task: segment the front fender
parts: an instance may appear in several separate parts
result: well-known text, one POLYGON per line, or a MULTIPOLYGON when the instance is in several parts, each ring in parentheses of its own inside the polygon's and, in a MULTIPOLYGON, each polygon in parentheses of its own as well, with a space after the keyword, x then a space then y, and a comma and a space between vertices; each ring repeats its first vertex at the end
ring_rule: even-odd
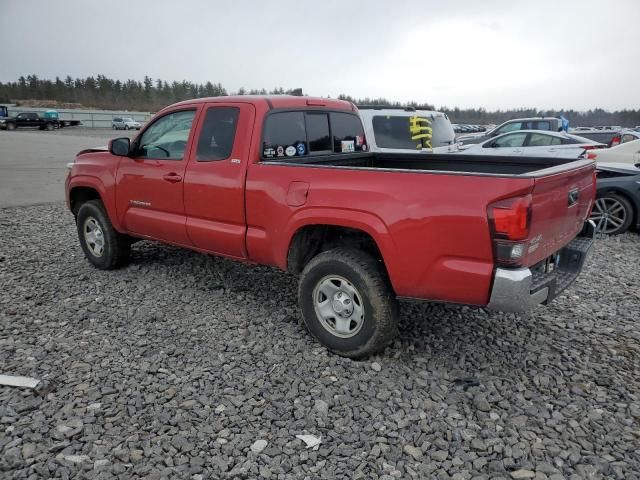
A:
POLYGON ((68 176, 66 184, 66 202, 70 209, 71 204, 70 197, 74 188, 90 188, 94 190, 98 193, 103 204, 105 206, 106 212, 114 228, 121 233, 125 233, 120 223, 116 214, 116 209, 115 196, 113 191, 113 187, 107 188, 101 180, 101 179, 95 176, 84 174, 68 176))

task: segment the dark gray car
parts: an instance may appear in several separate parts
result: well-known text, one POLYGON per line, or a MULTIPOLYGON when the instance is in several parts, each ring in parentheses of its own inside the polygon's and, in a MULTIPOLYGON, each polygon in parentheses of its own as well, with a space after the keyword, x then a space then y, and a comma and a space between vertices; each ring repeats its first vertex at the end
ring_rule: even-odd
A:
POLYGON ((599 233, 615 235, 623 233, 631 227, 640 228, 640 169, 630 164, 615 163, 597 164, 597 189, 596 200, 592 211, 591 218, 596 223, 596 227, 599 233))

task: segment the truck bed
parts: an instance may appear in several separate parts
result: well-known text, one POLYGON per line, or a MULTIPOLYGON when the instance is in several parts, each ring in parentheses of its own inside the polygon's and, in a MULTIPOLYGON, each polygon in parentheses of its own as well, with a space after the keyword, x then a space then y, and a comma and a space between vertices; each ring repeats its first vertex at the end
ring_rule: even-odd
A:
POLYGON ((379 153, 357 153, 349 155, 342 154, 290 159, 274 159, 264 163, 301 164, 308 166, 320 166, 393 170, 458 173, 465 174, 485 174, 511 176, 515 175, 524 176, 543 170, 567 164, 576 161, 576 159, 517 156, 486 156, 454 154, 388 153, 379 153))

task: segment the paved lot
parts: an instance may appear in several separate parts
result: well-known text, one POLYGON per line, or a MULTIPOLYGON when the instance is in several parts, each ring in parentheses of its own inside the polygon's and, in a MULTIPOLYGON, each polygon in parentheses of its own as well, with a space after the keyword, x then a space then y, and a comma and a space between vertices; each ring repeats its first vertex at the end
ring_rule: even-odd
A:
POLYGON ((67 173, 66 164, 72 161, 80 150, 101 145, 106 145, 109 139, 124 136, 134 136, 134 132, 115 131, 108 129, 99 129, 71 128, 49 132, 30 129, 9 132, 0 130, 0 207, 39 204, 64 200, 64 182, 67 173))
POLYGON ((41 395, 0 386, 0 478, 142 478, 393 479, 397 478, 480 479, 640 479, 640 307, 638 235, 633 233, 598 241, 592 262, 576 284, 547 308, 539 308, 528 317, 487 313, 481 309, 423 304, 403 304, 400 338, 381 355, 359 363, 329 354, 309 337, 298 322, 295 277, 269 268, 248 266, 146 242, 134 245, 133 264, 119 271, 103 272, 88 266, 77 242, 72 218, 61 204, 0 209, 0 365, 3 372, 37 377, 49 383, 41 395), (312 434, 322 439, 317 450, 309 449, 295 435, 312 434))

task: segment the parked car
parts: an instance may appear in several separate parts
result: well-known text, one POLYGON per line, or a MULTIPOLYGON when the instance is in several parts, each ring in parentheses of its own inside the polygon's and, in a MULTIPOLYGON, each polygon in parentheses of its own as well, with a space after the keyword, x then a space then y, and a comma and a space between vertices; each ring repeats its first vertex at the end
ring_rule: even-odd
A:
MULTIPOLYGON (((601 129, 594 128, 589 130, 581 130, 577 132, 581 137, 585 138, 607 145, 609 148, 618 145, 621 141, 621 132, 618 130, 605 129, 601 128, 601 129)), ((570 131, 575 132, 575 129, 570 131)))
POLYGON ((533 117, 531 118, 526 118, 509 120, 483 134, 469 135, 465 135, 459 136, 456 140, 464 144, 480 143, 502 134, 520 130, 541 130, 557 132, 562 130, 562 119, 553 117, 533 117))
POLYGON ((604 234, 617 235, 625 232, 631 227, 640 228, 640 190, 638 186, 640 182, 640 169, 633 165, 621 163, 598 163, 597 170, 597 195, 590 218, 595 222, 597 231, 604 234))
POLYGON ((621 163, 630 165, 634 165, 640 163, 640 140, 635 140, 623 143, 611 148, 604 149, 593 151, 587 153, 587 159, 596 160, 598 164, 611 163, 621 163))
POLYGON ((632 129, 623 129, 620 133, 620 143, 626 143, 640 139, 640 132, 636 131, 632 129))
POLYGON ((607 146, 588 139, 562 132, 552 132, 523 130, 504 134, 477 144, 463 145, 460 150, 462 154, 485 155, 490 154, 494 155, 517 156, 525 155, 530 156, 573 158, 578 158, 587 150, 602 148, 607 146))
POLYGON ((382 349, 394 337, 398 322, 398 297, 477 305, 501 311, 522 311, 552 300, 579 275, 593 241, 594 227, 587 220, 595 192, 594 161, 522 157, 515 162, 506 157, 439 154, 368 152, 364 128, 354 104, 338 100, 290 96, 232 96, 189 100, 165 108, 131 141, 126 137, 112 140, 107 148, 87 149, 77 155, 66 180, 66 201, 76 220, 79 241, 86 257, 96 268, 110 270, 125 264, 135 239, 154 240, 206 253, 273 266, 299 275, 298 299, 302 317, 310 332, 332 351, 348 357, 362 357, 382 349))
POLYGON ((77 120, 60 120, 57 112, 53 110, 45 111, 42 115, 35 112, 25 112, 19 113, 13 117, 3 118, 0 119, 0 129, 10 130, 14 130, 18 128, 36 128, 49 131, 67 126, 76 126, 82 123, 77 120))
POLYGON ((138 122, 129 117, 114 117, 112 121, 112 129, 118 130, 120 129, 127 130, 131 129, 140 130, 142 126, 141 123, 138 122))
POLYGON ((589 127, 579 126, 580 127, 575 127, 570 130, 572 132, 586 131, 593 130, 593 127, 589 127))
POLYGON ((360 116, 363 123, 368 146, 372 151, 397 152, 415 151, 425 149, 439 151, 437 147, 445 147, 444 151, 455 142, 455 133, 447 115, 441 112, 414 109, 410 108, 404 109, 381 107, 358 107, 360 116), (430 138, 424 136, 423 134, 430 135, 430 138), (412 134, 412 128, 417 129, 412 134))

